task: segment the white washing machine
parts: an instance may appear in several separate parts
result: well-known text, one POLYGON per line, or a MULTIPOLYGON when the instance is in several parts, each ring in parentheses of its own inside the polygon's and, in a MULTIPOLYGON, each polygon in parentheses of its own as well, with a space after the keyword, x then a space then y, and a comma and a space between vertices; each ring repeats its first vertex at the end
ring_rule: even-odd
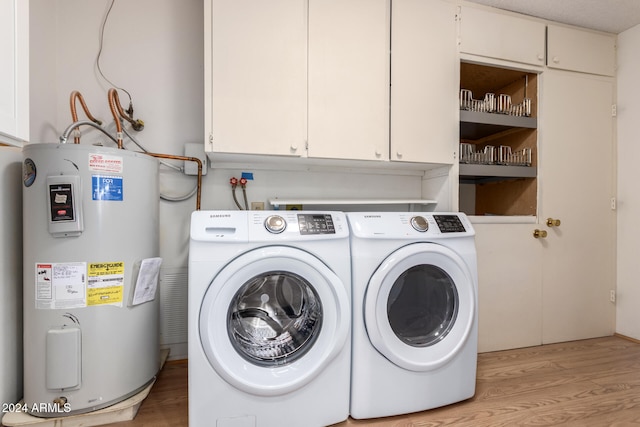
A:
POLYGON ((350 381, 350 323, 351 319, 349 231, 345 213, 298 211, 197 211, 192 214, 189 260, 188 354, 189 425, 193 427, 275 427, 324 426, 342 421, 348 418, 350 381))
POLYGON ((347 213, 351 234, 353 315, 352 324, 352 376, 350 413, 353 418, 360 419, 398 415, 435 408, 467 399, 475 394, 477 355, 477 268, 474 231, 467 217, 461 213, 412 213, 386 212, 382 213, 347 213))

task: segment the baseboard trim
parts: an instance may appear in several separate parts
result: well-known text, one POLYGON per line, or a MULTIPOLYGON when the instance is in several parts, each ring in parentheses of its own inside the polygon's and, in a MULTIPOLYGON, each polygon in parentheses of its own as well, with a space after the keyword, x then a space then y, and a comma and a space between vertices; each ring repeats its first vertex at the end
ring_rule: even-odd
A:
POLYGON ((640 344, 640 340, 617 333, 614 333, 614 336, 623 339, 639 344, 640 344))

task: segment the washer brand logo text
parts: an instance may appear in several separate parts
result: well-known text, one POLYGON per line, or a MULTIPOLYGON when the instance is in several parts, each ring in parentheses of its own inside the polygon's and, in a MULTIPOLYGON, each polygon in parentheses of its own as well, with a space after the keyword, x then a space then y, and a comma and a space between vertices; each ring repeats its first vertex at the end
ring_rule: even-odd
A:
POLYGON ((212 214, 211 213, 210 218, 220 218, 231 217, 231 215, 229 214, 212 214))
POLYGON ((364 218, 381 218, 381 215, 364 215, 364 218))

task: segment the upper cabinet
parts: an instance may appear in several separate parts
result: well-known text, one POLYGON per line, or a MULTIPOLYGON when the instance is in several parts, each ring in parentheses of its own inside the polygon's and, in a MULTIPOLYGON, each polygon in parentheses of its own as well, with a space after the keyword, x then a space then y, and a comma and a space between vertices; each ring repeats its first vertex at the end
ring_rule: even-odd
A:
POLYGON ((308 157, 368 160, 389 160, 389 45, 390 17, 389 2, 385 0, 313 0, 309 2, 308 137, 308 157))
POLYGON ((459 65, 456 45, 457 41, 456 6, 446 1, 394 0, 392 4, 391 63, 391 116, 390 159, 394 161, 427 162, 453 164, 458 138, 457 114, 458 104, 459 65))
POLYGON ((615 76, 615 49, 616 39, 615 35, 602 33, 548 24, 548 52, 547 67, 552 68, 609 76, 615 76))
POLYGON ((334 159, 446 164, 454 164, 457 141, 457 107, 458 75, 456 7, 449 1, 388 0, 277 0, 266 3, 259 0, 205 0, 205 117, 206 135, 205 150, 209 152, 306 157, 316 159, 334 159))
POLYGON ((6 144, 20 146, 29 139, 29 26, 29 2, 21 0, 0 0, 0 56, 4 62, 0 70, 0 144, 6 144))
POLYGON ((304 155, 307 131, 307 3, 299 0, 272 0, 268 2, 251 0, 205 0, 205 121, 206 151, 297 156, 304 155))
POLYGON ((545 23, 504 13, 496 13, 475 7, 461 6, 460 52, 491 58, 539 66, 545 65, 545 23))

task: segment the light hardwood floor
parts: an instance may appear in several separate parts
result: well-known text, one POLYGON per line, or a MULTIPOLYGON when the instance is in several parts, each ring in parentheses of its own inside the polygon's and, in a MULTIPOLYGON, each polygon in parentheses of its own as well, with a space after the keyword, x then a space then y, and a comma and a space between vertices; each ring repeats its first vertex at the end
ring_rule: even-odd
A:
MULTIPOLYGON (((618 337, 601 338, 489 353, 479 354, 476 396, 470 400, 425 412, 374 420, 348 420, 334 427, 361 426, 394 427, 464 426, 625 426, 640 425, 640 344, 618 337)), ((148 427, 171 426, 188 426, 187 363, 182 361, 166 364, 152 390, 133 421, 111 424, 118 427, 148 427)))

